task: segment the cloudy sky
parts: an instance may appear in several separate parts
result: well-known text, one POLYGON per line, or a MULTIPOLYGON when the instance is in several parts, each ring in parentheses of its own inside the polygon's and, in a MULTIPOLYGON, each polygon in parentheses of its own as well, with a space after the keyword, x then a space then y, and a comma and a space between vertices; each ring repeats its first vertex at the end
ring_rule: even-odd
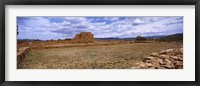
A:
POLYGON ((95 38, 116 37, 122 38, 126 38, 135 37, 139 35, 144 36, 149 36, 168 35, 178 33, 183 33, 183 17, 181 16, 160 16, 146 17, 142 16, 122 17, 60 17, 56 16, 58 17, 17 17, 17 23, 19 31, 18 37, 16 38, 21 39, 39 39, 41 40, 58 39, 73 38, 75 35, 81 32, 91 32, 93 33, 95 38))

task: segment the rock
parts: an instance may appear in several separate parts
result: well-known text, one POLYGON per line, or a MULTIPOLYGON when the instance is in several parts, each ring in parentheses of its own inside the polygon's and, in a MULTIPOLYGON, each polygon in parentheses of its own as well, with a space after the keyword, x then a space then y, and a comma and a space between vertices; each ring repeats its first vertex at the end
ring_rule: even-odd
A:
POLYGON ((181 54, 180 49, 174 49, 173 54, 175 56, 180 54, 180 52, 181 54))
POLYGON ((160 69, 161 65, 158 63, 153 63, 153 64, 156 69, 160 69))
POLYGON ((178 57, 176 56, 171 56, 169 57, 175 60, 178 60, 178 57))
POLYGON ((143 62, 151 63, 150 62, 152 61, 150 60, 145 60, 143 62))
POLYGON ((151 58, 150 63, 159 63, 159 60, 157 59, 152 59, 151 58))
POLYGON ((183 62, 181 61, 176 61, 176 64, 175 65, 177 69, 182 69, 183 67, 183 62))
POLYGON ((179 57, 178 58, 179 61, 183 61, 183 57, 181 56, 179 57))
POLYGON ((178 58, 179 61, 183 61, 183 58, 178 58))
POLYGON ((95 39, 94 38, 93 34, 90 32, 81 32, 80 34, 76 34, 76 35, 73 39, 72 41, 78 43, 83 43, 94 42, 95 39))
POLYGON ((173 49, 167 49, 166 52, 168 53, 173 52, 173 49))
POLYGON ((151 67, 155 66, 151 63, 146 63, 146 66, 151 67))
POLYGON ((150 60, 156 57, 149 56, 151 57, 147 57, 144 59, 150 60))
POLYGON ((139 66, 141 64, 138 62, 134 65, 139 66))
POLYGON ((180 48, 180 53, 183 54, 183 48, 180 48))
POLYGON ((178 58, 175 60, 183 61, 183 55, 177 55, 176 57, 178 58))
POLYGON ((168 69, 171 69, 172 68, 170 63, 165 63, 167 64, 162 66, 166 68, 168 69))
POLYGON ((158 59, 159 63, 162 65, 164 65, 165 64, 163 60, 164 59, 158 59))
POLYGON ((165 54, 166 52, 166 50, 162 50, 161 49, 160 54, 165 54))
POLYGON ((173 64, 171 64, 171 68, 174 69, 175 69, 175 65, 173 64))
POLYGON ((183 66, 177 66, 176 69, 183 69, 183 66))
POLYGON ((169 57, 169 55, 160 55, 160 58, 163 59, 168 59, 169 57))
POLYGON ((158 57, 159 55, 159 54, 155 52, 153 53, 149 56, 158 57))
POLYGON ((145 69, 143 68, 148 68, 144 62, 140 62, 139 67, 145 69))
POLYGON ((174 69, 175 68, 174 64, 170 63, 165 63, 167 64, 162 66, 169 69, 174 69))
POLYGON ((172 64, 172 61, 168 60, 170 59, 165 59, 163 60, 167 62, 166 63, 172 64))
POLYGON ((160 64, 158 59, 151 59, 151 62, 156 69, 159 69, 160 68, 160 64))

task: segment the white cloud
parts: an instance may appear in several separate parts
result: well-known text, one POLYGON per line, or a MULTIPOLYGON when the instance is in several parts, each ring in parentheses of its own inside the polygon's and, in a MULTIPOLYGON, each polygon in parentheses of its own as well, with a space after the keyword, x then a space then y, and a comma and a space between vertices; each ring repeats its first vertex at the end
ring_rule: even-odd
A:
POLYGON ((140 19, 136 19, 135 18, 134 23, 143 23, 145 22, 140 19))

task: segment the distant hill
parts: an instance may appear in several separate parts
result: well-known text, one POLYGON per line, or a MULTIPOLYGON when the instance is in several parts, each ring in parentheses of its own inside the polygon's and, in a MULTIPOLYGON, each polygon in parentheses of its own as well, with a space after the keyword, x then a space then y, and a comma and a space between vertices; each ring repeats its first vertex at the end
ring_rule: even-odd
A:
MULTIPOLYGON (((146 39, 158 39, 160 41, 170 41, 168 42, 175 41, 182 41, 183 39, 183 33, 176 33, 178 34, 174 34, 165 36, 145 36, 146 39)), ((97 40, 135 40, 136 38, 137 37, 127 38, 122 38, 114 37, 110 37, 108 38, 94 38, 97 40)))
POLYGON ((44 40, 36 39, 17 39, 18 42, 25 42, 38 41, 42 41, 44 40))
MULTIPOLYGON (((135 40, 136 38, 137 37, 127 38, 122 38, 114 37, 110 37, 108 38, 94 38, 97 40, 135 40)), ((157 39, 165 37, 166 36, 145 36, 146 39, 157 39)))
POLYGON ((180 33, 176 34, 170 35, 160 38, 159 41, 165 41, 169 42, 176 41, 183 41, 183 33, 180 33))
POLYGON ((109 37, 107 38, 94 38, 97 40, 134 40, 136 38, 123 38, 113 37, 109 37))
POLYGON ((158 39, 166 36, 146 36, 144 37, 148 39, 149 38, 151 38, 158 39))

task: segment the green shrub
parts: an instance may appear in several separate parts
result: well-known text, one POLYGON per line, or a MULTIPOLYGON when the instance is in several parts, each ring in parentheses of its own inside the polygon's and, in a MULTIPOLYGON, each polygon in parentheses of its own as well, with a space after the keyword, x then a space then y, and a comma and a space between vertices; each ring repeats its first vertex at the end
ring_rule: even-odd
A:
POLYGON ((136 43, 138 43, 146 41, 146 38, 145 38, 141 36, 137 36, 135 40, 136 43))

